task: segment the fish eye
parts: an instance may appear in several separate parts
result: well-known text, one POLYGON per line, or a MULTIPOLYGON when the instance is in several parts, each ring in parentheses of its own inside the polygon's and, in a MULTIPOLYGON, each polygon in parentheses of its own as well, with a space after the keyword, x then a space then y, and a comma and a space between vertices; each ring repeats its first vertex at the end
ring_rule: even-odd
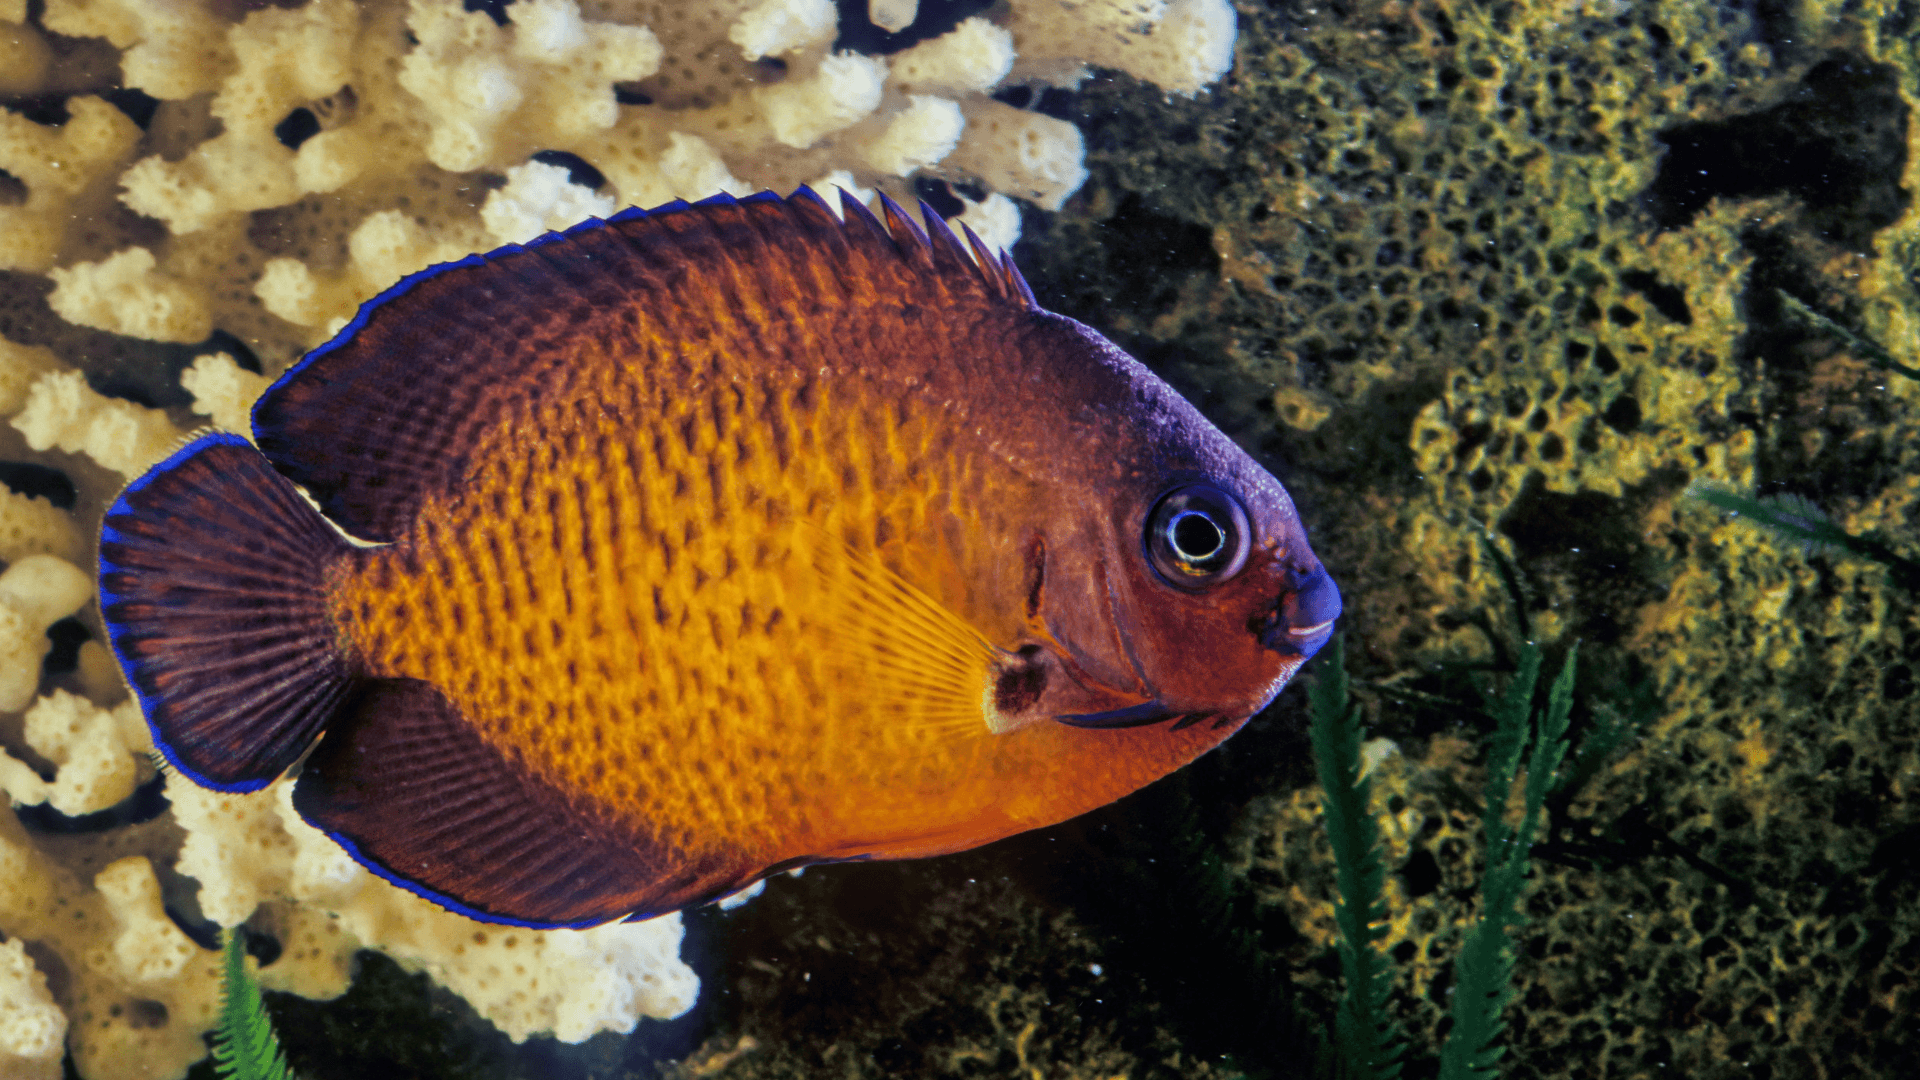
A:
POLYGON ((1251 544, 1251 531, 1246 512, 1236 497, 1221 488, 1210 484, 1190 484, 1173 489, 1161 497, 1149 515, 1144 537, 1150 564, 1162 578, 1181 589, 1209 588, 1233 577, 1244 566, 1251 544))

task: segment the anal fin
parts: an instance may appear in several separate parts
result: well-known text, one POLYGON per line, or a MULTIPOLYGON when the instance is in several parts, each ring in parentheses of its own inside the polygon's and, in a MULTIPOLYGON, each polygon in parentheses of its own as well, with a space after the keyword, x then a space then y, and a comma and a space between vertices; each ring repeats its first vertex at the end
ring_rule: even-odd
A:
POLYGON ((749 866, 698 865, 570 797, 485 742, 454 704, 429 683, 408 679, 374 680, 349 720, 329 729, 295 784, 294 805, 306 820, 329 834, 374 873, 439 905, 479 920, 541 928, 590 926, 625 917, 658 914, 729 893, 758 876, 749 866))

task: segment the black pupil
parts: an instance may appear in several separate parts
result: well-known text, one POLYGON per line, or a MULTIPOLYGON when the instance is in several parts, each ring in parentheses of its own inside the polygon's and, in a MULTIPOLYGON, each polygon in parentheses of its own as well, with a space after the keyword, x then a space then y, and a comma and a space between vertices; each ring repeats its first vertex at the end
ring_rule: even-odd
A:
POLYGON ((1170 531, 1170 538, 1175 551, 1182 557, 1190 561, 1204 561, 1217 555, 1225 545, 1226 538, 1223 530, 1207 515, 1197 512, 1186 512, 1176 518, 1170 531))

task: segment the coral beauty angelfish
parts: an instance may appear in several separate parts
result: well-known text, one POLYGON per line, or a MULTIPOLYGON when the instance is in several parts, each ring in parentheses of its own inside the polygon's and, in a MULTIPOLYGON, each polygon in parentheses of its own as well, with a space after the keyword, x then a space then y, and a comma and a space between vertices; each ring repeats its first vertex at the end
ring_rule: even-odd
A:
POLYGON ((1097 808, 1177 768, 1232 734, 1326 641, 1341 603, 1282 486, 1157 377, 1089 328, 1041 310, 1008 258, 960 241, 926 208, 927 233, 889 201, 882 221, 843 195, 843 217, 804 190, 625 213, 416 274, 365 305, 351 324, 276 381, 252 412, 257 448, 233 434, 202 434, 127 488, 106 516, 100 547, 101 603, 113 647, 169 763, 198 784, 233 792, 260 789, 302 760, 294 806, 373 871, 447 907, 490 922, 570 927, 655 914, 726 895, 775 870, 820 861, 928 856, 967 848, 1097 808))

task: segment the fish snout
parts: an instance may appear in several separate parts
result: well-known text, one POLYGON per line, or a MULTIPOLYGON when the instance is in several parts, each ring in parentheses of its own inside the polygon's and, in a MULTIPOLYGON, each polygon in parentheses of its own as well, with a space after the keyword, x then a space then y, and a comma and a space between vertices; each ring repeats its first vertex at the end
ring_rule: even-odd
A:
POLYGON ((1342 610, 1342 601, 1338 588, 1324 568, 1316 564, 1310 572, 1294 574, 1294 585, 1282 597, 1274 617, 1261 634, 1262 644, 1269 649, 1305 660, 1315 654, 1331 637, 1335 623, 1342 610))

